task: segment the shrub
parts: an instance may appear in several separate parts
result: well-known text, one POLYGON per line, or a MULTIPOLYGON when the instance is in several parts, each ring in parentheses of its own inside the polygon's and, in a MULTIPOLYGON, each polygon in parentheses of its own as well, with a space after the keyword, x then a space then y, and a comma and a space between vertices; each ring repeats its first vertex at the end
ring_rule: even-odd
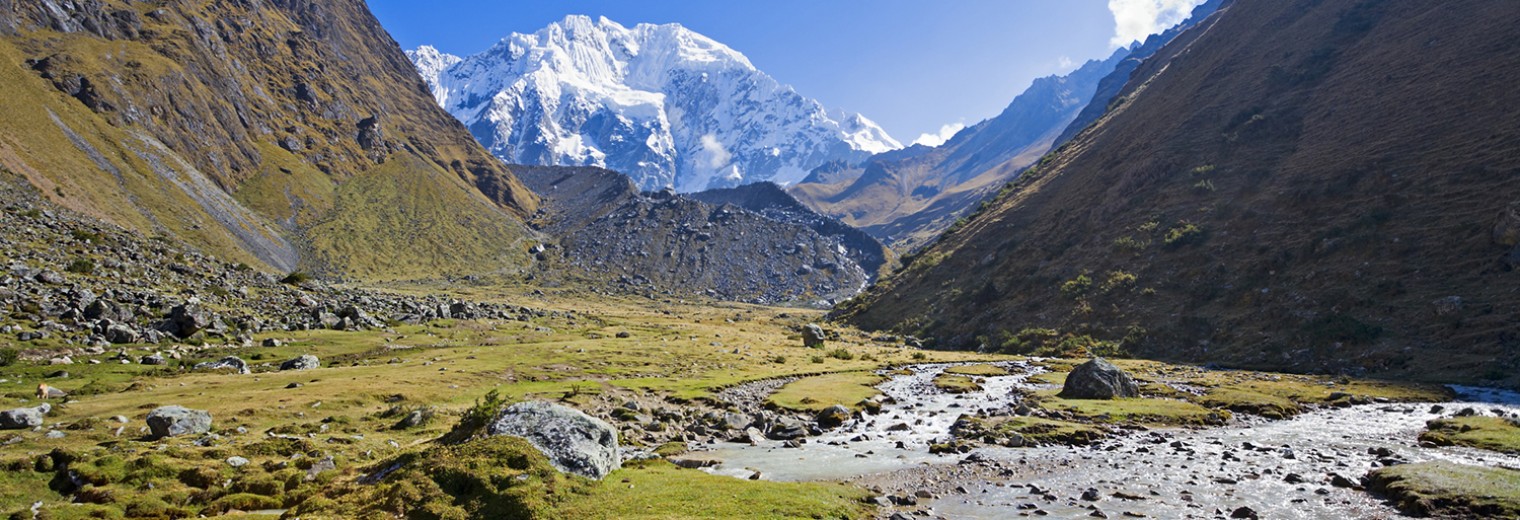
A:
POLYGON ((1164 243, 1169 246, 1176 246, 1194 242, 1201 238, 1203 230, 1194 224, 1185 222, 1179 222, 1178 225, 1171 228, 1167 231, 1164 237, 1164 243))
POLYGON ((922 361, 926 360, 928 356, 923 352, 914 352, 912 355, 912 359, 916 361, 922 361))
POLYGON ((1137 275, 1123 271, 1114 271, 1109 273, 1108 278, 1102 283, 1101 290, 1105 293, 1120 289, 1132 287, 1137 282, 1137 275))
POLYGON ((1089 275, 1085 272, 1075 278, 1062 283, 1060 287, 1060 292, 1065 295, 1072 296, 1080 296, 1086 294, 1092 285, 1092 281, 1089 275))
POLYGON ((82 274, 92 274, 95 268, 95 264, 93 260, 83 257, 78 257, 71 261, 64 269, 68 272, 82 274))
POLYGON ((786 356, 780 355, 776 355, 770 358, 771 363, 780 364, 785 364, 787 360, 786 356))
POLYGON ((823 363, 825 359, 823 356, 815 355, 810 358, 811 363, 819 364, 823 363))
POLYGON ((457 442, 469 439, 485 428, 488 424, 507 403, 507 398, 500 393, 498 389, 493 389, 484 396, 477 400, 473 406, 465 411, 459 422, 455 427, 445 438, 451 441, 457 442))
POLYGON ((1137 253, 1145 249, 1150 244, 1147 242, 1143 242, 1127 235, 1114 240, 1113 245, 1116 249, 1133 253, 1137 253))
POLYGON ((854 354, 843 348, 838 348, 831 350, 827 353, 828 357, 841 360, 850 360, 854 359, 854 354))
POLYGON ((99 243, 102 238, 100 234, 84 230, 75 229, 71 231, 71 236, 75 239, 82 242, 99 243))
POLYGON ((19 358, 19 351, 15 348, 0 348, 0 367, 6 367, 15 363, 19 358))
POLYGON ((301 285, 312 279, 310 274, 302 271, 293 271, 279 281, 283 283, 291 285, 301 285))
POLYGON ((1149 221, 1143 224, 1142 224, 1136 228, 1136 230, 1143 233, 1147 233, 1152 232, 1159 228, 1159 222, 1155 221, 1149 221))

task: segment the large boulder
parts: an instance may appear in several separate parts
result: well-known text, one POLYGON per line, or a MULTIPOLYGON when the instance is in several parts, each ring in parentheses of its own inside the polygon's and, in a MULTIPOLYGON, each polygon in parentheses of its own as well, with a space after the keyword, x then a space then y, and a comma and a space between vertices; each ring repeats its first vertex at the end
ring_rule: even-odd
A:
POLYGON ((1122 397, 1137 397, 1139 393, 1138 386, 1129 375, 1119 368, 1101 358, 1096 358, 1077 366, 1068 376, 1059 397, 1074 399, 1110 399, 1122 397))
POLYGON ((51 410, 51 405, 44 403, 38 406, 29 408, 22 408, 0 411, 0 430, 21 429, 29 429, 43 425, 45 415, 51 410))
POLYGON ((224 371, 247 375, 250 371, 247 365, 243 360, 236 356, 227 356, 216 361, 205 362, 194 365, 194 370, 201 371, 224 371))
POLYGON ((212 415, 206 411, 190 409, 175 405, 156 408, 149 413, 146 420, 153 438, 161 438, 181 435, 206 433, 210 430, 212 423, 212 415))
POLYGON ((281 371, 290 370, 307 370, 320 368, 320 361, 316 356, 307 354, 286 361, 281 364, 279 368, 281 371))
POLYGON ((802 337, 805 347, 812 348, 823 348, 826 335, 822 327, 816 324, 808 324, 802 328, 802 337))
POLYGON ((841 404, 835 404, 821 411, 816 415, 815 419, 819 426, 823 428, 835 428, 840 426, 852 417, 851 411, 846 407, 841 404))
POLYGON ((620 466, 618 451, 617 431, 606 423, 569 407, 541 401, 530 401, 511 405, 503 410, 487 428, 488 435, 510 435, 524 438, 546 455, 555 466, 562 471, 572 473, 599 480, 620 466))
POLYGON ((199 302, 193 299, 191 301, 172 308, 161 330, 181 338, 187 338, 201 331, 213 328, 215 324, 215 317, 209 312, 201 308, 199 302))

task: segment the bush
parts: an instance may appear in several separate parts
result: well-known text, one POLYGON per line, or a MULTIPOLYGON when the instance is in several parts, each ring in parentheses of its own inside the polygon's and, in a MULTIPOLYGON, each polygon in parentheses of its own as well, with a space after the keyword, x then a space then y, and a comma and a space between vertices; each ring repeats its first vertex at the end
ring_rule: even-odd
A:
POLYGON ((0 367, 5 367, 10 366, 16 362, 19 358, 19 351, 15 348, 0 348, 0 367))
POLYGON ((1087 293, 1092 285, 1092 281, 1089 275, 1085 272, 1075 278, 1062 283, 1060 287, 1060 292, 1065 295, 1070 296, 1081 296, 1087 293))
POLYGON ((1108 277, 1101 286, 1101 290, 1105 293, 1134 286, 1137 281, 1137 275, 1123 271, 1114 271, 1109 273, 1108 277))
POLYGON ((787 362, 787 358, 782 355, 777 355, 770 358, 770 362, 777 364, 784 364, 787 362))
POLYGON ((84 230, 80 230, 76 229, 76 230, 71 231, 71 236, 75 239, 82 242, 99 243, 102 238, 100 234, 84 230))
POLYGON ((1176 246, 1198 241, 1202 236, 1204 230, 1193 224, 1185 222, 1179 222, 1179 224, 1168 230, 1165 235, 1164 239, 1164 243, 1169 246, 1176 246))
POLYGON ((68 272, 82 274, 91 274, 95 269, 95 264, 93 260, 83 257, 78 257, 71 261, 64 269, 68 272))
POLYGON ((825 359, 823 356, 814 355, 810 359, 811 363, 818 364, 824 363, 825 359))
POLYGON ((827 353, 828 357, 841 360, 850 360, 854 359, 854 354, 843 348, 838 348, 831 350, 827 353))
POLYGON ((498 389, 493 389, 484 396, 476 401, 472 407, 465 411, 459 422, 445 438, 448 442, 460 442, 470 439, 485 428, 508 403, 507 398, 500 393, 498 389))
POLYGON ((916 361, 922 361, 926 360, 928 356, 923 352, 914 352, 912 355, 912 359, 916 361))
POLYGON ((301 285, 312 279, 311 275, 302 271, 293 271, 279 281, 282 283, 292 285, 301 285))

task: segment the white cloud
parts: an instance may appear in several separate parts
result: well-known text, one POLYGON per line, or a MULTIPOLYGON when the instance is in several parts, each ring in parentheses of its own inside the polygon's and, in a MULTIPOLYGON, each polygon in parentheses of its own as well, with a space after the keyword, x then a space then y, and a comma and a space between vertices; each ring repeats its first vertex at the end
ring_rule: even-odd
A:
POLYGON ((963 123, 944 124, 937 133, 933 134, 926 133, 919 136, 912 144, 919 144, 932 147, 939 146, 954 136, 954 134, 965 128, 963 123))
POLYGON ((731 162, 731 155, 713 133, 702 135, 700 141, 701 150, 698 153, 698 160, 714 171, 727 165, 731 162))
POLYGON ((1205 0, 1109 0, 1108 6, 1114 16, 1116 24, 1115 34, 1110 43, 1116 47, 1126 46, 1136 41, 1142 41, 1150 35, 1159 33, 1185 20, 1195 6, 1201 3, 1205 0))
POLYGON ((1060 70, 1067 70, 1073 68, 1076 63, 1067 56, 1060 56, 1058 59, 1058 66, 1060 70))

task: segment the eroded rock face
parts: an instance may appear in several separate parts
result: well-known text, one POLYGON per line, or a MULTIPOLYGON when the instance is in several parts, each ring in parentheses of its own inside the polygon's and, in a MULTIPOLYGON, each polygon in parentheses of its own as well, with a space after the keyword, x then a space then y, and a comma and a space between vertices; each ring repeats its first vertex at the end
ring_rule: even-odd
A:
POLYGON ((505 408, 487 428, 488 435, 508 435, 522 437, 547 456, 554 465, 562 471, 599 480, 620 466, 616 429, 604 422, 569 407, 541 401, 529 401, 515 404, 505 408))
POLYGON ((1073 399, 1112 399, 1122 397, 1137 397, 1139 393, 1138 386, 1126 372, 1101 358, 1096 358, 1077 366, 1068 376, 1059 397, 1073 399))
POLYGON ((212 423, 212 416, 208 411, 190 409, 175 405, 159 407, 148 414, 146 421, 153 437, 158 438, 205 433, 210 430, 212 423))

